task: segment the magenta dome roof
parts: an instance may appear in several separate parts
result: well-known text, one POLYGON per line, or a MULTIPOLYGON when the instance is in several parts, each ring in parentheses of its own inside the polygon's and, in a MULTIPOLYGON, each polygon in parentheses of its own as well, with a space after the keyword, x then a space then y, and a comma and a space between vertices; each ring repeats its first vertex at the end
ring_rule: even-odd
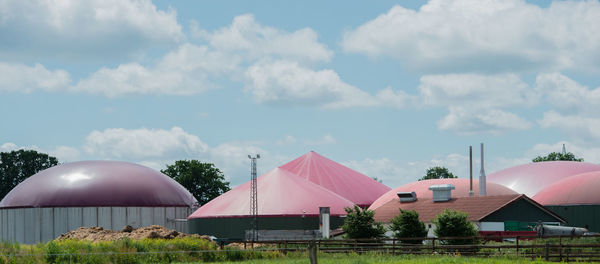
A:
POLYGON ((530 197, 534 196, 542 189, 570 176, 593 171, 600 171, 600 165, 581 162, 563 161, 551 161, 547 162, 539 162, 526 164, 513 167, 496 172, 488 175, 487 181, 503 185, 512 189, 519 193, 523 193, 530 197))
POLYGON ((534 200, 543 205, 569 205, 600 204, 600 171, 591 172, 575 175, 556 182, 550 185, 537 193, 533 198, 534 200))
POLYGON ((336 193, 360 206, 366 207, 370 205, 383 194, 391 189, 387 186, 378 182, 369 177, 322 156, 312 151, 300 157, 281 166, 280 167, 316 184, 320 185, 336 193))
MULTIPOLYGON (((288 171, 277 168, 257 178, 257 189, 258 215, 262 217, 267 216, 319 216, 319 207, 330 207, 330 214, 333 216, 346 214, 344 208, 353 206, 352 202, 335 193, 323 187, 301 178, 288 171)), ((198 218, 229 217, 248 217, 250 214, 250 181, 223 194, 204 205, 187 218, 189 219, 198 218)))
POLYGON ((196 201, 186 189, 174 180, 163 174, 147 167, 131 163, 116 161, 83 161, 58 165, 42 171, 30 177, 18 185, 6 195, 0 203, 0 208, 29 207, 75 207, 108 206, 140 206, 157 207, 190 206, 196 201))
MULTIPOLYGON (((468 197, 469 195, 470 184, 469 179, 463 178, 453 178, 451 179, 435 179, 418 181, 406 184, 395 188, 386 193, 376 200, 369 208, 369 210, 374 210, 392 200, 397 198, 397 192, 410 192, 414 191, 417 195, 417 199, 424 198, 432 200, 433 192, 427 188, 432 185, 447 184, 451 184, 455 186, 455 188, 451 193, 452 197, 468 197)), ((505 195, 516 194, 518 193, 504 186, 493 183, 487 182, 486 191, 488 196, 505 195)), ((478 180, 473 180, 473 187, 475 196, 479 195, 479 189, 478 180)))

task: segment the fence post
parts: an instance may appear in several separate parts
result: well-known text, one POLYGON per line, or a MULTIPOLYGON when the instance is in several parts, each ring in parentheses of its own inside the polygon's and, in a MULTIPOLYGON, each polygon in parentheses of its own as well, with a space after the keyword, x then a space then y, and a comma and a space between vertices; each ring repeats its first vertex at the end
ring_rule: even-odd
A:
POLYGON ((436 238, 434 238, 436 237, 432 238, 432 255, 435 251, 435 242, 436 238))
POLYGON ((396 240, 397 239, 393 238, 392 243, 392 254, 395 255, 395 250, 396 240))
POLYGON ((314 240, 309 242, 309 246, 308 246, 310 262, 312 264, 317 264, 317 255, 315 242, 314 240))
POLYGON ((515 239, 515 240, 517 243, 517 257, 519 257, 519 237, 518 235, 515 239))
POLYGON ((477 250, 476 241, 476 237, 475 235, 472 239, 473 257, 474 256, 476 256, 477 250))
POLYGON ((549 242, 546 242, 545 247, 545 260, 548 261, 549 261, 549 242))
POLYGON ((563 255, 562 240, 562 236, 559 236, 559 252, 560 260, 563 261, 563 255))

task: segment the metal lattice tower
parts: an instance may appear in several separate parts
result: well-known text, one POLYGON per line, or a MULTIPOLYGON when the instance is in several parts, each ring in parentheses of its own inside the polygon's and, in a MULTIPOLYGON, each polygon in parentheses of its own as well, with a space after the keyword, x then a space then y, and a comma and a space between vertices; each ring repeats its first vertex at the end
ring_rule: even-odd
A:
POLYGON ((251 228, 252 226, 252 241, 258 240, 258 221, 257 217, 258 213, 257 196, 257 169, 256 160, 260 158, 260 153, 255 156, 248 155, 248 157, 251 161, 251 178, 250 201, 250 213, 253 218, 251 228))

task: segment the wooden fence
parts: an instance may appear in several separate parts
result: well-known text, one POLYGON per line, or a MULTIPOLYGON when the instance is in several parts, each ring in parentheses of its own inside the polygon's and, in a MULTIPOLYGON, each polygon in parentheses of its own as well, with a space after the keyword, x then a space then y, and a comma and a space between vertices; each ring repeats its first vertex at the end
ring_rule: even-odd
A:
POLYGON ((312 245, 318 252, 329 253, 345 253, 354 252, 358 253, 375 252, 390 254, 448 254, 485 257, 505 257, 509 256, 536 259, 540 258, 551 261, 600 261, 600 236, 570 237, 561 236, 540 238, 533 236, 496 237, 492 236, 484 237, 455 237, 433 238, 371 239, 341 240, 286 240, 251 242, 238 242, 244 244, 244 249, 277 250, 282 252, 299 251, 307 251, 312 245), (458 245, 447 242, 459 240, 465 244, 458 245))

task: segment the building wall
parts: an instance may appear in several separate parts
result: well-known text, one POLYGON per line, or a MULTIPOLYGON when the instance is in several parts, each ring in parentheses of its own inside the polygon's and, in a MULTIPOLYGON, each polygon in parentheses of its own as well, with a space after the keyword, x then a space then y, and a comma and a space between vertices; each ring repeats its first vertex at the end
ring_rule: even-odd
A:
POLYGON ((78 207, 60 208, 30 208, 0 209, 0 241, 15 242, 26 244, 33 244, 52 240, 65 233, 81 227, 88 227, 99 226, 105 229, 120 230, 126 225, 130 225, 135 228, 153 225, 161 225, 182 232, 187 232, 187 223, 177 221, 173 219, 185 219, 193 210, 187 207, 78 207))
POLYGON ((551 205, 553 206, 545 206, 549 209, 567 220, 567 224, 565 225, 576 227, 583 227, 587 228, 590 232, 600 232, 600 205, 571 205, 557 206, 551 205))
MULTIPOLYGON (((246 231, 251 229, 252 217, 234 217, 230 218, 197 218, 188 220, 189 232, 193 234, 208 235, 214 236, 221 240, 232 240, 239 241, 244 239, 246 231)), ((258 230, 319 230, 319 217, 299 217, 258 217, 258 230)), ((342 226, 345 218, 330 216, 330 229, 333 230, 342 226)))
POLYGON ((514 202, 494 212, 480 221, 489 222, 501 222, 510 221, 533 222, 541 221, 544 222, 559 222, 559 219, 555 218, 550 214, 545 212, 538 207, 529 202, 524 199, 519 200, 514 202))

